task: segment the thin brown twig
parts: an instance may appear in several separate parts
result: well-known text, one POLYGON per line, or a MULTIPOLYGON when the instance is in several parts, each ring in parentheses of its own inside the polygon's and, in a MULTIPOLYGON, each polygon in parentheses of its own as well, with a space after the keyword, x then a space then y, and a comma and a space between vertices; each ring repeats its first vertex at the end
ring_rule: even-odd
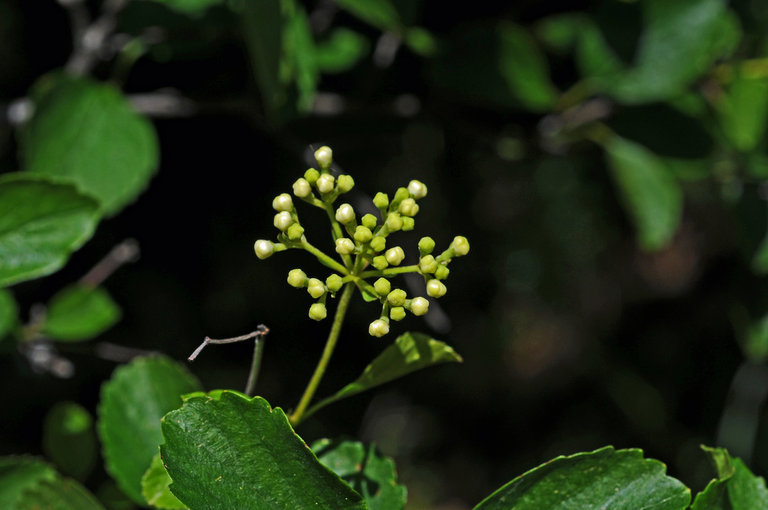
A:
POLYGON ((226 344, 239 342, 249 340, 249 339, 262 337, 269 333, 269 328, 262 324, 257 326, 257 330, 247 334, 235 337, 222 339, 213 339, 206 336, 204 340, 188 358, 188 361, 194 361, 206 346, 210 344, 226 344))
POLYGON ((138 259, 140 251, 138 242, 134 239, 126 239, 117 245, 78 281, 82 286, 94 288, 98 286, 123 265, 127 263, 134 262, 138 259))

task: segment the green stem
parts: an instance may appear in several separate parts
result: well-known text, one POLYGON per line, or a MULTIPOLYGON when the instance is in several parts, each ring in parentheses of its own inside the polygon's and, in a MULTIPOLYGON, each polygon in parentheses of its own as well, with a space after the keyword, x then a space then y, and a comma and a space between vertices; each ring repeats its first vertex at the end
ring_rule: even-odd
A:
POLYGON ((260 366, 263 353, 263 340, 258 337, 254 341, 254 349, 251 367, 247 381, 245 390, 245 394, 249 396, 254 396, 256 383, 260 369, 260 366))
POLYGON ((349 270, 334 259, 312 245, 303 237, 301 241, 301 246, 307 251, 315 256, 323 264, 345 275, 349 275, 349 270))
MULTIPOLYGON (((331 224, 333 232, 333 238, 334 242, 338 239, 344 237, 344 235, 341 226, 335 217, 335 212, 333 209, 332 203, 326 203, 325 208, 331 224)), ((342 254, 341 257, 345 265, 350 268, 352 267, 352 261, 349 255, 342 254)))
POLYGON ((392 276, 394 275, 412 272, 419 272, 419 265, 410 265, 408 266, 403 266, 399 267, 389 268, 379 271, 368 271, 360 273, 359 277, 364 279, 368 278, 386 276, 392 276))
POLYGON ((315 393, 335 349, 348 306, 355 288, 353 284, 347 282, 337 308, 329 335, 321 357, 309 382, 295 410, 290 416, 290 421, 293 426, 297 426, 303 420, 305 412, 315 393))

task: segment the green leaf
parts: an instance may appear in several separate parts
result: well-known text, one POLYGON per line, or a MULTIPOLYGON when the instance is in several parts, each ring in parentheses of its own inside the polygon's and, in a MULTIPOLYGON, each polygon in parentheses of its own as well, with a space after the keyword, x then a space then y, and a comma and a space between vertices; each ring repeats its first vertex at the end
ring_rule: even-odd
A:
POLYGON ((335 3, 344 10, 375 27, 385 32, 389 31, 399 33, 403 30, 403 25, 399 13, 393 4, 387 0, 335 0, 335 3))
POLYGON ((0 289, 0 340, 13 330, 18 321, 18 308, 11 292, 5 289, 0 289))
POLYGON ((681 189, 670 170, 660 158, 642 146, 617 136, 612 136, 603 142, 612 175, 625 206, 638 231, 638 238, 641 248, 648 250, 657 250, 663 248, 673 237, 681 220, 683 198, 681 189))
POLYGON ((730 456, 726 449, 702 446, 703 450, 708 454, 716 470, 717 478, 713 479, 702 492, 697 495, 690 510, 748 510, 768 508, 768 489, 763 478, 754 476, 741 460, 730 456))
POLYGON ((430 57, 434 55, 438 48, 438 43, 434 35, 429 31, 422 27, 410 27, 405 34, 404 43, 415 53, 423 57, 430 57))
POLYGON ((113 87, 86 79, 54 75, 45 77, 35 86, 35 114, 23 130, 23 158, 28 172, 66 178, 81 190, 97 199, 106 214, 114 214, 131 202, 144 190, 158 165, 157 139, 151 123, 134 111, 120 92, 113 87))
POLYGON ((46 454, 56 465, 60 471, 83 481, 93 469, 97 456, 97 445, 93 427, 93 421, 89 412, 81 406, 73 402, 59 402, 48 413, 44 421, 43 434, 43 448, 46 454))
POLYGON ((102 386, 99 408, 98 430, 102 445, 107 470, 118 483, 122 490, 140 505, 145 503, 141 490, 142 477, 149 467, 162 439, 160 420, 166 413, 179 407, 182 403, 181 395, 200 389, 200 383, 181 365, 165 357, 145 357, 136 359, 129 364, 117 369, 110 380, 102 386))
POLYGON ((447 362, 461 362, 462 358, 448 345, 421 333, 408 332, 400 336, 366 367, 360 377, 340 390, 335 394, 319 402, 313 406, 304 414, 307 417, 328 404, 346 398, 427 367, 447 362))
POLYGON ((141 481, 142 489, 142 493, 147 503, 156 508, 167 509, 184 509, 188 507, 179 501, 170 491, 169 486, 172 481, 164 466, 159 451, 153 458, 150 466, 144 475, 141 481))
POLYGON ((351 68, 369 52, 369 44, 367 39, 357 32, 344 28, 334 28, 326 40, 317 43, 315 47, 315 59, 317 67, 324 73, 339 73, 347 70, 351 68))
POLYGON ((60 341, 77 341, 90 339, 99 335, 115 324, 121 318, 121 310, 104 289, 100 288, 93 288, 77 284, 66 287, 59 292, 49 302, 43 328, 43 332, 51 338, 60 341))
POLYGON ((47 480, 52 480, 56 479, 56 473, 48 464, 32 458, 22 457, 0 457, 0 508, 7 509, 16 509, 23 492, 47 480))
POLYGON ((0 177, 0 287, 43 276, 54 272, 64 265, 70 254, 81 246, 91 237, 98 221, 98 204, 92 199, 81 194, 71 185, 53 182, 37 177, 13 173, 0 177))
POLYGON ((579 39, 585 24, 589 20, 581 13, 576 13, 568 12, 547 17, 535 23, 534 32, 536 37, 550 49, 561 54, 566 53, 574 47, 579 39))
POLYGON ((315 59, 316 55, 314 40, 306 11, 296 0, 282 0, 284 25, 283 36, 283 55, 281 72, 284 83, 294 82, 298 93, 297 104, 299 111, 306 112, 310 111, 314 103, 314 99, 319 78, 319 73, 315 59))
POLYGON ((224 0, 151 0, 157 3, 164 5, 170 9, 190 15, 199 16, 203 14, 210 7, 222 4, 224 0))
POLYGON ((766 123, 768 116, 768 79, 763 77, 751 78, 738 74, 730 84, 725 94, 721 96, 718 108, 724 133, 738 151, 747 152, 755 148, 760 141, 764 138, 766 123))
POLYGON ((58 478, 54 480, 45 480, 25 491, 18 506, 13 508, 19 510, 104 510, 104 508, 92 494, 74 480, 58 478))
POLYGON ((474 510, 537 510, 546 509, 579 510, 603 508, 614 510, 682 510, 687 508, 691 498, 689 489, 676 479, 665 475, 665 465, 657 460, 643 458, 643 453, 640 449, 617 450, 609 446, 590 452, 558 457, 527 472, 506 484, 476 506, 474 510))
POLYGON ((354 489, 362 495, 370 510, 396 510, 404 508, 407 498, 407 491, 405 486, 397 484, 397 478, 394 462, 390 459, 380 455, 373 444, 366 446, 360 442, 350 441, 332 441, 328 439, 322 439, 312 443, 311 448, 321 462, 349 484, 354 489))
POLYGON ((161 447, 161 456, 173 481, 171 491, 183 502, 192 508, 204 508, 208 510, 243 508, 301 508, 362 509, 366 507, 360 496, 332 472, 318 462, 316 457, 291 427, 281 408, 272 409, 264 399, 257 397, 251 399, 237 392, 225 391, 217 397, 194 397, 187 399, 181 409, 168 413, 163 419, 162 431, 165 442, 161 447))
POLYGON ((243 1, 241 14, 246 45, 267 117, 273 123, 278 120, 278 113, 281 106, 285 101, 285 95, 280 78, 280 62, 282 53, 283 35, 283 26, 280 0, 243 1))

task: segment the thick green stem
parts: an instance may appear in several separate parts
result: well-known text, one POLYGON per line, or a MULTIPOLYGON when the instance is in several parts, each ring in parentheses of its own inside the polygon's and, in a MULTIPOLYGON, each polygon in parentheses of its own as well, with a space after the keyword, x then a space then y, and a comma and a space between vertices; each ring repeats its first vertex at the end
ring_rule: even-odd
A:
POLYGON ((393 276, 393 275, 419 271, 419 265, 410 265, 406 266, 389 268, 379 271, 368 271, 360 273, 360 278, 368 278, 384 276, 393 276))
POLYGON ((338 339, 348 306, 355 288, 352 283, 347 283, 345 287, 337 308, 332 325, 324 350, 313 374, 296 408, 289 418, 292 425, 296 426, 301 422, 304 417, 305 412, 312 399, 323 376, 334 351, 338 339))

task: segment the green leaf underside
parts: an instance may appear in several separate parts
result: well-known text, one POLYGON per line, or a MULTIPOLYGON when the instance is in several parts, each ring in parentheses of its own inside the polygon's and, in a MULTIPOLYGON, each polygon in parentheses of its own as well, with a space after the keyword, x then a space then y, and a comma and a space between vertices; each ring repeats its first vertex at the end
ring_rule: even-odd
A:
POLYGON ((287 418, 280 408, 272 409, 264 398, 256 397, 252 399, 237 392, 223 391, 218 398, 206 397, 192 397, 187 399, 181 409, 169 413, 163 419, 162 429, 165 442, 160 448, 162 459, 172 479, 171 492, 192 509, 221 510, 248 508, 302 509, 306 508, 359 509, 367 508, 362 498, 337 476, 319 462, 312 452, 290 426, 287 418))
POLYGON ((165 357, 140 357, 130 363, 117 369, 110 380, 102 386, 99 413, 98 431, 101 441, 107 470, 126 494, 139 504, 145 504, 142 494, 141 479, 148 469, 162 439, 160 419, 168 412, 181 406, 181 395, 201 389, 199 382, 181 365, 165 357))
POLYGON ((23 492, 47 480, 50 481, 56 479, 56 472, 48 464, 32 458, 24 457, 0 457, 0 508, 7 509, 16 509, 23 492))
POLYGON ((335 394, 317 403, 307 412, 306 416, 333 402, 346 398, 401 377, 410 373, 430 366, 448 362, 461 362, 462 358, 449 346, 424 334, 409 332, 400 336, 366 367, 360 377, 340 390, 335 394))
POLYGON ((768 508, 768 489, 763 478, 755 476, 740 459, 731 457, 725 449, 720 448, 701 447, 708 454, 716 469, 717 477, 710 482, 704 490, 697 495, 690 510, 752 510, 768 508))
POLYGON ((70 254, 84 244, 92 235, 98 221, 98 204, 94 200, 79 193, 73 186, 59 182, 51 182, 43 178, 17 173, 13 173, 0 177, 0 287, 47 275, 57 270, 64 265, 70 254))
POLYGON ((146 501, 154 508, 169 509, 184 509, 188 507, 179 501, 170 491, 169 487, 171 479, 163 465, 159 451, 153 458, 151 465, 145 473, 141 481, 142 489, 142 493, 146 501))
POLYGON ((378 453, 374 445, 367 445, 354 441, 332 441, 328 439, 322 439, 312 443, 311 448, 321 462, 349 484, 354 489, 363 496, 370 510, 399 510, 405 507, 407 497, 407 491, 404 485, 398 485, 394 462, 378 453))
POLYGON ((97 499, 76 481, 67 479, 58 478, 54 480, 45 480, 25 491, 19 505, 13 508, 20 510, 105 510, 97 499))
POLYGON ((121 310, 104 289, 87 287, 76 284, 63 289, 54 296, 49 303, 43 329, 44 333, 53 339, 63 341, 74 341, 90 339, 104 332, 117 322, 121 316, 121 310))
POLYGON ((76 185, 83 192, 97 199, 106 214, 114 214, 136 198, 145 188, 158 165, 158 151, 156 135, 150 122, 135 112, 120 92, 111 86, 84 79, 55 75, 43 77, 37 86, 36 113, 23 131, 23 155, 27 170, 33 173, 65 178, 76 185))
POLYGON ((18 321, 18 308, 13 296, 7 289, 0 289, 0 341, 6 335, 11 332, 18 321))
POLYGON ((640 246, 647 250, 657 250, 663 248, 673 237, 681 220, 683 200, 681 188, 668 168, 661 159, 643 146, 617 136, 612 136, 604 144, 609 165, 615 183, 626 208, 636 227, 640 246))
POLYGON ((74 477, 83 481, 91 471, 95 464, 97 456, 97 445, 93 427, 93 421, 89 412, 81 406, 73 402, 59 402, 51 409, 45 418, 43 430, 43 448, 46 454, 55 464, 61 472, 74 477))
POLYGON ((571 510, 595 510, 600 509, 623 510, 684 510, 690 502, 690 490, 677 480, 665 475, 665 465, 658 461, 643 458, 642 451, 637 449, 617 450, 609 446, 590 452, 558 457, 529 471, 508 483, 477 505, 474 510, 571 510))

